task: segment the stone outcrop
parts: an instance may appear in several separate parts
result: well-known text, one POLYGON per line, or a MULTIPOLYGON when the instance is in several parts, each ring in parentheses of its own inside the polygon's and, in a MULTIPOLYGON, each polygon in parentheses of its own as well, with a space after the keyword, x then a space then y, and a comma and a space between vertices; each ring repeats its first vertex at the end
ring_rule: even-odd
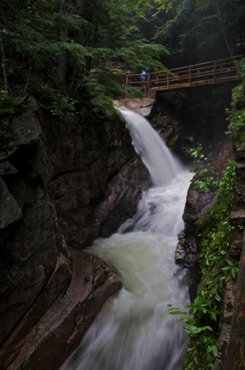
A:
MULTIPOLYGON (((191 183, 187 193, 186 202, 183 217, 185 224, 185 229, 179 233, 179 241, 177 246, 175 255, 176 263, 186 268, 186 271, 191 301, 195 298, 197 287, 200 280, 200 268, 195 259, 196 255, 200 253, 201 247, 197 229, 197 223, 205 212, 212 204, 215 194, 215 190, 207 192, 203 192, 195 188, 194 183, 191 183)), ((194 179, 198 179, 198 175, 195 175, 194 179)))
MULTIPOLYGON (((230 222, 234 227, 231 237, 230 246, 231 244, 230 254, 233 261, 239 261, 240 259, 238 278, 235 286, 233 290, 234 301, 232 307, 232 315, 229 322, 229 336, 225 344, 225 356, 221 356, 221 360, 216 367, 217 370, 225 369, 226 370, 241 370, 244 368, 245 360, 245 309, 245 286, 244 282, 245 274, 245 236, 244 232, 245 222, 245 142, 240 148, 235 148, 235 155, 237 163, 237 179, 235 187, 235 201, 234 210, 230 216, 230 222)), ((223 338, 221 334, 221 344, 223 338)), ((225 325, 225 320, 224 323, 222 327, 225 325)))
POLYGON ((127 129, 122 121, 116 116, 111 121, 101 122, 86 121, 82 123, 79 117, 69 116, 63 121, 54 118, 51 125, 49 118, 41 113, 40 120, 45 139, 44 142, 47 149, 48 161, 51 174, 51 180, 49 184, 49 190, 57 212, 59 223, 66 241, 69 246, 77 248, 88 246, 98 236, 107 236, 114 232, 124 220, 135 212, 137 203, 141 193, 140 184, 147 182, 148 174, 136 155, 127 129), (134 200, 128 202, 129 198, 134 200))
MULTIPOLYGON (((230 224, 234 227, 229 240, 230 247, 229 251, 230 257, 233 262, 240 262, 239 276, 237 282, 227 281, 222 307, 222 314, 220 320, 220 331, 218 355, 214 367, 215 370, 243 369, 245 360, 244 353, 244 282, 245 267, 244 240, 243 230, 245 223, 244 173, 245 151, 241 149, 235 151, 235 158, 237 162, 237 174, 235 188, 235 202, 230 217, 230 224), (242 257, 240 261, 241 253, 242 257)), ((197 223, 205 212, 212 204, 215 195, 215 191, 203 192, 197 191, 192 183, 188 191, 186 204, 183 218, 185 222, 185 230, 179 234, 179 241, 176 252, 176 262, 188 268, 187 277, 190 290, 191 301, 195 298, 197 287, 201 277, 199 265, 195 261, 195 256, 201 252, 201 246, 197 231, 197 223)), ((224 152, 222 156, 218 157, 215 163, 216 167, 222 170, 227 158, 234 155, 229 149, 224 152)))
POLYGON ((114 232, 122 222, 134 213, 141 193, 141 183, 147 183, 148 174, 131 145, 131 139, 123 123, 115 116, 112 121, 93 122, 91 118, 85 121, 82 116, 67 116, 63 120, 40 112, 33 99, 29 108, 20 116, 7 123, 6 140, 0 149, 0 199, 1 203, 0 224, 0 364, 5 369, 58 369, 64 359, 76 346, 81 339, 85 331, 108 297, 120 289, 121 283, 119 279, 101 260, 78 248, 86 248, 97 236, 107 236, 114 232))
MULTIPOLYGON (((91 254, 72 249, 69 254, 72 260, 72 279, 71 283, 64 293, 60 295, 47 310, 43 312, 37 323, 29 320, 33 310, 37 311, 39 302, 37 302, 27 315, 23 318, 13 333, 6 341, 0 354, 2 363, 6 364, 4 368, 11 370, 20 369, 30 369, 41 370, 45 367, 51 370, 58 369, 71 352, 80 344, 80 341, 92 321, 107 298, 121 288, 121 284, 117 276, 98 258, 91 254)), ((45 296, 42 301, 44 302, 49 299, 50 290, 45 288, 45 296)))
POLYGON ((144 117, 148 117, 149 116, 154 105, 155 99, 155 98, 148 97, 138 98, 132 97, 127 98, 118 100, 120 101, 116 101, 113 103, 117 106, 123 106, 127 108, 136 112, 144 117))

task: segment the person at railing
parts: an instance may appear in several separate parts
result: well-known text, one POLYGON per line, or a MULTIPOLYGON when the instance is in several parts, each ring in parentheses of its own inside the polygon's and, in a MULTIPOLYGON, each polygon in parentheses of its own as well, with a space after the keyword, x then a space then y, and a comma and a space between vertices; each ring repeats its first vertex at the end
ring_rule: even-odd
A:
POLYGON ((131 84, 132 82, 132 75, 131 77, 132 73, 132 70, 129 68, 125 74, 125 84, 128 85, 126 84, 131 84))
POLYGON ((151 73, 153 71, 151 66, 147 66, 146 69, 146 73, 151 73))
POLYGON ((141 81, 145 81, 146 79, 146 72, 143 68, 141 71, 141 78, 140 76, 141 81))
POLYGON ((151 84, 151 81, 156 79, 156 77, 153 69, 152 66, 147 66, 145 72, 146 70, 146 80, 149 81, 147 82, 151 84))

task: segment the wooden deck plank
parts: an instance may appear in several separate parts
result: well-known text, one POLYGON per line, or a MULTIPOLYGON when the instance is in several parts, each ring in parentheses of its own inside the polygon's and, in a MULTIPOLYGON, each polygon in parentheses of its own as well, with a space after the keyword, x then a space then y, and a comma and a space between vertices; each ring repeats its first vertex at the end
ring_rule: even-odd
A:
POLYGON ((227 76, 229 77, 224 77, 220 78, 203 80, 188 82, 183 82, 171 84, 168 86, 166 85, 152 86, 148 89, 152 91, 170 90, 183 88, 187 88, 201 86, 208 85, 217 84, 235 81, 239 80, 241 78, 238 76, 227 76))
MULTIPOLYGON (((237 69, 235 63, 235 61, 242 59, 245 55, 238 55, 240 56, 213 61, 201 63, 194 65, 186 66, 172 69, 167 73, 163 71, 147 74, 148 79, 144 82, 140 81, 134 81, 132 85, 137 86, 144 90, 145 93, 149 92, 174 90, 182 88, 188 88, 206 85, 225 83, 232 81, 236 81, 240 79, 237 73, 237 69)), ((132 74, 132 77, 136 77, 140 78, 140 75, 132 74)))

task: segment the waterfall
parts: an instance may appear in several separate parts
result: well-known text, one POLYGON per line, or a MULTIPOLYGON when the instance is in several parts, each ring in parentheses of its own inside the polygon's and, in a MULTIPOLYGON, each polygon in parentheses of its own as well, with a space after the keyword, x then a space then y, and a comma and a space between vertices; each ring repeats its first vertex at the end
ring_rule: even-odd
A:
POLYGON ((154 186, 162 186, 169 183, 178 173, 181 169, 181 166, 171 153, 160 137, 145 118, 134 112, 124 108, 120 110, 120 114, 124 119, 132 137, 132 142, 135 148, 136 152, 140 155, 143 162, 149 171, 152 182, 154 186))
POLYGON ((178 241, 177 234, 183 227, 182 215, 187 191, 191 179, 191 175, 171 154, 163 142, 145 119, 136 113, 125 110, 120 110, 130 132, 135 149, 141 156, 150 173, 154 187, 144 192, 135 216, 123 224, 118 232, 107 239, 100 239, 96 240, 90 250, 116 269, 123 282, 123 289, 108 300, 87 332, 80 345, 62 366, 61 370, 177 370, 181 365, 181 360, 188 343, 188 338, 179 315, 169 315, 169 306, 185 311, 189 302, 188 289, 183 283, 182 272, 176 265, 174 261, 175 249, 178 241))

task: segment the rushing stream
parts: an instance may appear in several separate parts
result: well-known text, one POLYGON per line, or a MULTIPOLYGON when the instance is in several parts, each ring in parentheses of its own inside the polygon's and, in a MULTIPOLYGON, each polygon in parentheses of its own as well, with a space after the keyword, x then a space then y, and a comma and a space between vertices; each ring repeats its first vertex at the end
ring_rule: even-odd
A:
POLYGON ((169 314, 168 307, 174 307, 184 311, 189 301, 187 288, 182 282, 182 272, 175 264, 174 259, 175 249, 178 241, 177 234, 183 227, 182 215, 184 208, 187 190, 189 186, 191 175, 172 155, 161 139, 144 118, 133 112, 126 110, 120 110, 130 132, 135 149, 140 155, 150 174, 153 186, 144 193, 136 214, 132 219, 127 220, 117 233, 106 239, 99 239, 94 242, 91 251, 116 268, 122 279, 124 287, 117 295, 109 299, 86 334, 81 344, 60 369, 65 370, 177 370, 181 364, 181 359, 187 345, 188 339, 178 316, 169 314))

